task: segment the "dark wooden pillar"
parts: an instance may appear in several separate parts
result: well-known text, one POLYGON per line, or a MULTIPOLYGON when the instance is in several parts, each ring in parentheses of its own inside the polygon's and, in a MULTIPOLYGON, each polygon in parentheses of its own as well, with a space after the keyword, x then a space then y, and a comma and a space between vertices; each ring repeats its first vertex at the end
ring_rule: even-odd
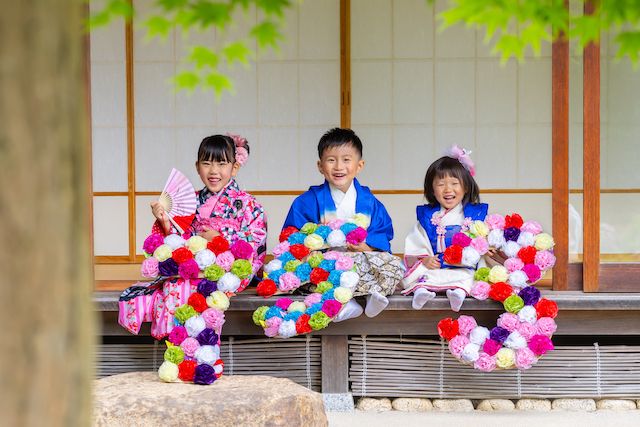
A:
POLYGON ((348 352, 348 336, 344 335, 334 336, 324 335, 321 337, 322 351, 322 393, 349 393, 348 375, 349 373, 348 352))

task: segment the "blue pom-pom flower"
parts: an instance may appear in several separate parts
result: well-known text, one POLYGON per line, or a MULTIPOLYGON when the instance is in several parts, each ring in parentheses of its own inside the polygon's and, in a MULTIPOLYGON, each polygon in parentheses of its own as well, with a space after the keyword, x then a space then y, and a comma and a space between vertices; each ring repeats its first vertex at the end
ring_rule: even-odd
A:
POLYGON ((303 263, 296 268, 295 275, 302 281, 306 281, 310 280, 310 274, 312 270, 311 266, 307 263, 303 263))
POLYGON ((320 263, 318 267, 328 272, 333 272, 331 271, 335 270, 335 266, 336 260, 326 260, 326 259, 321 262, 320 263))
POLYGON ((273 280, 276 284, 277 285, 279 284, 279 280, 280 276, 287 272, 283 269, 279 269, 272 272, 268 275, 269 279, 273 280))
POLYGON ((340 229, 345 235, 345 236, 350 232, 354 230, 358 227, 356 224, 350 223, 346 223, 340 227, 340 229))
POLYGON ((287 321, 292 320, 295 322, 303 313, 299 311, 295 311, 290 313, 289 313, 284 317, 283 321, 287 321))
POLYGON ((298 233, 294 233, 289 236, 288 241, 290 245, 299 244, 304 244, 304 240, 307 236, 306 234, 299 232, 298 233))
POLYGON ((315 231, 314 233, 317 234, 326 240, 328 236, 331 232, 332 230, 329 226, 325 225, 320 225, 315 231))
POLYGON ((322 303, 316 303, 307 308, 306 312, 304 313, 310 316, 322 310, 322 303))
POLYGON ((274 317, 278 317, 283 318, 285 314, 283 310, 276 306, 272 306, 266 311, 265 316, 265 320, 274 317))
POLYGON ((339 285, 341 276, 344 272, 345 271, 339 270, 334 270, 332 271, 331 271, 327 281, 335 285, 339 285))

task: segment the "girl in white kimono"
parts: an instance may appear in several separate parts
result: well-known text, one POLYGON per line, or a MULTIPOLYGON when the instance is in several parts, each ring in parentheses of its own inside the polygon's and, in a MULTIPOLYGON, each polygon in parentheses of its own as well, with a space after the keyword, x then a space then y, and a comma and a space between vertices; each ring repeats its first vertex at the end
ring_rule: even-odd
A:
MULTIPOLYGON (((405 263, 407 268, 405 276, 401 283, 404 289, 403 294, 407 295, 413 293, 412 307, 419 310, 440 291, 446 291, 453 311, 459 311, 465 298, 471 291, 475 269, 447 264, 442 257, 455 233, 467 231, 472 221, 485 219, 489 205, 479 203, 479 189, 473 177, 475 165, 468 155, 467 151, 454 145, 444 150, 445 155, 431 164, 425 176, 424 191, 428 204, 417 207, 417 221, 405 241, 405 263)), ((480 262, 484 267, 484 261, 481 257, 480 262)))

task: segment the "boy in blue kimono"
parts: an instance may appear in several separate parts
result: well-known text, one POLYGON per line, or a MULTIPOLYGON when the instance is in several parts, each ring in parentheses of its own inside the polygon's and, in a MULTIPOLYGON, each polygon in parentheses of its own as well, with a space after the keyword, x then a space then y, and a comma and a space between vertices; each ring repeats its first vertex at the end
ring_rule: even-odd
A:
MULTIPOLYGON (((392 221, 382 203, 374 197, 368 187, 361 186, 355 177, 364 167, 362 156, 362 143, 356 134, 350 129, 333 128, 323 135, 318 144, 318 169, 325 178, 325 182, 321 185, 312 187, 306 192, 295 199, 286 218, 283 228, 290 226, 300 228, 307 223, 327 223, 335 219, 356 223, 367 230, 366 240, 357 245, 347 243, 346 255, 353 257, 360 279, 353 296, 366 296, 367 302, 365 312, 371 318, 380 313, 388 304, 386 296, 392 294, 405 272, 404 264, 400 258, 390 253, 390 242, 393 238, 392 221)), ((359 316, 364 310, 353 298, 333 321, 340 321, 359 316)))

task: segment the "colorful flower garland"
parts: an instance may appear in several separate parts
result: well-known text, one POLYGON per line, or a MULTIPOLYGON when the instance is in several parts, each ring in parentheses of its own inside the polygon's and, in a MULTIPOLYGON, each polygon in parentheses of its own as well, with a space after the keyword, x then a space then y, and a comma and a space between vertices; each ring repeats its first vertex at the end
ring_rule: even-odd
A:
POLYGON ((210 242, 199 236, 193 236, 186 240, 175 233, 164 237, 152 233, 144 242, 143 249, 146 257, 141 266, 141 274, 147 278, 179 276, 185 280, 203 277, 215 283, 222 292, 238 292, 245 289, 253 275, 261 265, 257 260, 256 252, 250 244, 243 240, 238 240, 231 245, 224 237, 218 236, 213 238, 210 242))
POLYGON ((558 311, 556 303, 540 297, 540 291, 533 285, 556 263, 552 250, 554 243, 552 236, 542 232, 541 226, 535 221, 524 222, 519 214, 504 217, 498 214, 490 215, 483 221, 475 221, 469 225, 469 234, 459 232, 453 236, 452 246, 459 246, 444 253, 447 262, 473 266, 490 247, 496 250, 505 263, 491 268, 484 267, 477 270, 474 276, 476 281, 470 294, 478 300, 491 299, 502 302, 506 312, 499 316, 496 327, 490 329, 479 325, 472 316, 460 316, 457 320, 445 319, 438 324, 438 334, 449 342, 450 352, 460 361, 482 371, 516 368, 523 370, 532 367, 541 356, 554 349, 551 339, 557 328, 555 321, 558 311))

